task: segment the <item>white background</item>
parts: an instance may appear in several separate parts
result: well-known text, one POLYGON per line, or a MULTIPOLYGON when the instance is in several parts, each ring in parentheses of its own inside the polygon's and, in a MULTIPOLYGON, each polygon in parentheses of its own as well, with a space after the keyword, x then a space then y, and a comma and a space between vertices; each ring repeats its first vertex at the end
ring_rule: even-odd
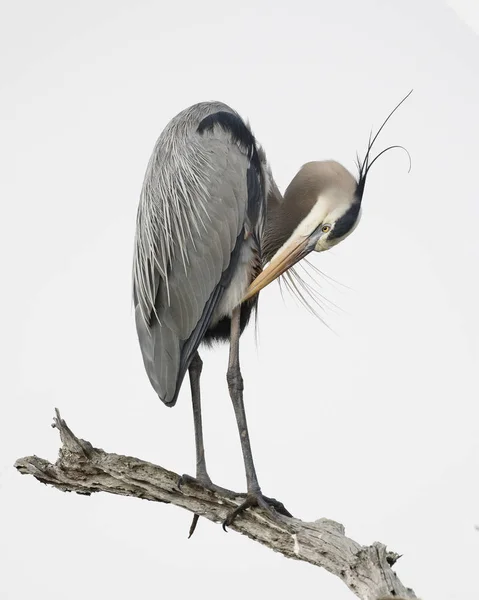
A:
MULTIPOLYGON (((15 458, 33 453, 54 460, 60 440, 50 425, 56 405, 76 433, 108 451, 131 454, 182 472, 194 471, 194 436, 187 384, 174 411, 163 407, 148 383, 137 344, 130 299, 131 256, 137 203, 146 164, 156 139, 170 117, 194 102, 211 99, 226 101, 247 118, 266 149, 278 183, 283 190, 304 161, 335 157, 353 171, 355 150, 364 151, 369 132, 412 87, 415 91, 386 129, 378 147, 398 143, 406 145, 414 161, 410 175, 403 154, 388 153, 373 167, 364 197, 362 222, 351 238, 313 262, 340 284, 321 283, 325 296, 342 310, 328 309, 324 316, 333 333, 289 298, 284 303, 276 284, 262 293, 259 346, 255 346, 253 326, 241 341, 246 403, 257 470, 265 493, 281 499, 296 516, 312 520, 323 516, 345 523, 347 534, 364 544, 379 540, 403 555, 396 568, 402 580, 424 599, 447 600, 476 597, 479 562, 479 413, 478 409, 479 41, 479 19, 472 2, 341 0, 158 2, 30 0, 3 4, 0 28, 1 62, 1 254, 2 258, 0 468, 0 595, 3 600, 168 597, 231 598, 352 598, 346 587, 326 572, 279 556, 238 535, 201 520, 194 538, 186 540, 191 515, 174 507, 99 494, 90 498, 60 493, 14 472, 15 458)), ((245 486, 240 447, 225 380, 227 349, 204 352, 205 437, 210 471, 215 482, 241 491, 245 486)))

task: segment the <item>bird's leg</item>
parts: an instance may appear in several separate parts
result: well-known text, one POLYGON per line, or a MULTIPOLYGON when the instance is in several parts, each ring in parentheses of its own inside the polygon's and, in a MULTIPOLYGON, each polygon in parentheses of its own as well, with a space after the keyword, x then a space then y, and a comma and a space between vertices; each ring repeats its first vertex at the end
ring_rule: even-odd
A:
POLYGON ((189 369, 190 382, 192 399, 193 412, 195 435, 196 457, 196 479, 208 487, 212 482, 207 472, 206 465, 203 438, 201 407, 200 384, 200 379, 203 363, 197 351, 190 364, 189 369))
MULTIPOLYGON (((200 483, 209 487, 212 483, 207 471, 206 466, 203 438, 201 407, 200 379, 203 363, 197 350, 190 364, 189 369, 190 384, 191 390, 193 413, 195 436, 196 458, 196 478, 200 483)), ((192 536, 198 523, 199 515, 194 514, 190 527, 188 537, 192 536)), ((185 476, 181 478, 184 480, 185 476)))
MULTIPOLYGON (((192 401, 195 436, 196 458, 196 479, 190 476, 185 474, 180 477, 179 486, 187 482, 200 484, 204 487, 212 491, 216 491, 224 495, 229 495, 234 498, 234 492, 220 487, 213 484, 207 471, 206 464, 203 437, 201 406, 200 379, 203 363, 198 352, 196 352, 189 366, 189 373, 192 401)), ((189 537, 191 537, 195 530, 199 517, 196 513, 193 517, 189 532, 189 537)))
POLYGON ((227 377, 229 391, 235 413, 238 428, 240 436, 241 444, 245 467, 248 493, 253 494, 260 493, 260 488, 255 469, 250 443, 243 398, 243 380, 240 368, 239 357, 240 315, 241 306, 237 306, 233 311, 231 319, 230 347, 227 377))
POLYGON ((204 448, 203 437, 200 387, 200 379, 203 363, 197 351, 189 365, 189 372, 192 401, 195 436, 196 458, 196 478, 184 473, 180 478, 178 484, 180 489, 184 483, 198 484, 212 491, 215 491, 232 498, 238 496, 233 491, 223 488, 212 483, 206 468, 205 452, 204 448))
POLYGON ((195 436, 196 458, 196 477, 194 478, 185 474, 181 476, 179 486, 187 482, 199 484, 208 489, 232 497, 237 495, 232 491, 213 484, 207 472, 203 436, 200 385, 200 379, 203 363, 198 352, 196 352, 189 366, 189 373, 192 401, 195 436))
POLYGON ((237 306, 233 311, 231 319, 230 347, 227 379, 230 396, 233 404, 242 447, 247 483, 247 494, 243 503, 228 515, 222 528, 232 524, 237 515, 252 506, 258 506, 265 509, 274 517, 273 506, 279 512, 287 516, 292 516, 282 504, 273 499, 265 498, 262 494, 257 477, 252 454, 243 399, 243 381, 240 368, 239 357, 240 319, 241 307, 237 306))

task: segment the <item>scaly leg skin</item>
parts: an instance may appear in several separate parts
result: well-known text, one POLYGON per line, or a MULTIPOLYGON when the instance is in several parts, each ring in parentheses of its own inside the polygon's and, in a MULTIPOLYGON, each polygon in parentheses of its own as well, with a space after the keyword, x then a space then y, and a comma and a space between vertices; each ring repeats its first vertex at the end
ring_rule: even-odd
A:
POLYGON ((243 381, 240 368, 239 357, 240 315, 241 307, 237 306, 233 311, 231 319, 230 349, 227 376, 228 387, 234 409, 241 442, 247 481, 247 494, 243 503, 233 511, 229 513, 223 524, 223 529, 232 524, 237 516, 250 507, 256 506, 265 509, 272 517, 276 517, 275 508, 278 513, 291 517, 292 516, 281 503, 263 496, 258 481, 253 460, 250 442, 243 399, 243 381))
MULTIPOLYGON (((182 483, 187 481, 200 483, 204 487, 211 489, 213 485, 207 471, 205 457, 203 438, 201 408, 200 379, 203 363, 198 352, 196 352, 189 366, 189 372, 192 400, 195 435, 196 459, 196 479, 186 475, 181 476, 178 486, 181 488, 182 483)), ((193 535, 200 515, 195 514, 192 521, 189 532, 189 538, 193 535)))
POLYGON ((233 492, 220 487, 213 484, 207 471, 203 438, 201 406, 200 379, 203 364, 198 352, 196 352, 189 366, 189 373, 192 401, 195 436, 196 460, 196 477, 185 474, 180 477, 178 482, 178 486, 181 490, 182 485, 186 483, 195 484, 215 492, 234 497, 238 495, 233 492))
POLYGON ((196 476, 198 480, 204 484, 211 484, 211 480, 207 472, 204 447, 202 425, 201 405, 200 380, 203 364, 198 352, 196 352, 190 364, 189 369, 190 383, 192 399, 195 435, 196 459, 196 476))
MULTIPOLYGON (((207 471, 203 438, 201 406, 200 379, 203 364, 198 352, 196 352, 189 366, 189 374, 191 390, 195 433, 196 461, 196 478, 186 474, 181 476, 178 482, 178 486, 180 489, 183 484, 187 483, 199 485, 209 490, 231 498, 235 498, 239 495, 232 491, 213 484, 207 471)), ((194 514, 189 531, 189 538, 192 536, 198 523, 199 515, 194 514)))

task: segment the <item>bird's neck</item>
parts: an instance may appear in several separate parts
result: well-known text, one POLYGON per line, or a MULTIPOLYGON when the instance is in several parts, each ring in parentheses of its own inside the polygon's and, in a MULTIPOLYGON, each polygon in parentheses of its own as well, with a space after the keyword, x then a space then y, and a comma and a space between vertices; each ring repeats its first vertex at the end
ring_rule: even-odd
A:
POLYGON ((310 197, 290 194, 287 189, 283 199, 279 193, 272 195, 270 191, 268 198, 267 215, 263 247, 263 253, 265 262, 269 262, 276 253, 287 241, 299 226, 307 217, 311 210, 314 203, 310 197))

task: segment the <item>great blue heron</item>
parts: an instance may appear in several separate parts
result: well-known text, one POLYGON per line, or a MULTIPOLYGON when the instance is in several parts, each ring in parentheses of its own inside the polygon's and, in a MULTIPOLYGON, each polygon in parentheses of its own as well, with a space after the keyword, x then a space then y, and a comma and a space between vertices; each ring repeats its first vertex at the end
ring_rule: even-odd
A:
POLYGON ((247 492, 244 502, 227 516, 225 524, 229 524, 245 508, 255 505, 271 510, 269 500, 262 495, 253 461, 243 401, 243 383, 239 360, 239 338, 256 307, 259 291, 312 251, 325 251, 346 238, 358 225, 366 179, 373 162, 370 153, 377 136, 399 105, 395 108, 369 143, 364 160, 358 163, 358 179, 336 161, 309 162, 300 169, 282 197, 275 183, 264 153, 249 127, 233 109, 221 102, 203 102, 184 110, 171 120, 157 141, 147 168, 138 210, 134 257, 133 284, 136 325, 144 363, 150 382, 162 401, 168 406, 175 405, 185 374, 189 371, 194 419, 196 450, 196 479, 205 486, 215 490, 207 471, 203 441, 200 396, 201 360, 198 351, 199 344, 217 341, 230 341, 227 380, 239 430, 246 474, 247 492))

